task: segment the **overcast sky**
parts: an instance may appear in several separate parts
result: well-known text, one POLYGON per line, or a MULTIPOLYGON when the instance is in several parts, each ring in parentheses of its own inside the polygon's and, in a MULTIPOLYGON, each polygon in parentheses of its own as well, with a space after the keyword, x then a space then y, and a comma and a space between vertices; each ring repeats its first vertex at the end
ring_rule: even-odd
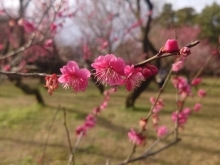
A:
POLYGON ((185 7, 193 7, 197 12, 201 12, 201 11, 206 5, 210 5, 214 2, 218 3, 219 4, 220 4, 220 0, 153 0, 152 2, 154 1, 158 3, 156 4, 161 3, 170 3, 174 6, 173 7, 174 10, 179 9, 185 7))

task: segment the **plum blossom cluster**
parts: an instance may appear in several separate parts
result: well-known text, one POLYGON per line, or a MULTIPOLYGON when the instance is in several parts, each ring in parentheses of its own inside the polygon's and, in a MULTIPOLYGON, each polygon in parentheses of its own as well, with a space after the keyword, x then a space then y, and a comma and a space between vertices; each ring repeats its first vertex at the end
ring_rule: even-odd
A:
POLYGON ((185 108, 180 112, 176 111, 172 113, 172 117, 171 117, 173 122, 178 122, 178 126, 181 128, 183 128, 183 125, 186 123, 189 116, 191 112, 190 108, 185 108))
POLYGON ((172 53, 177 52, 184 57, 186 57, 191 54, 190 48, 188 47, 184 47, 180 49, 178 44, 177 40, 173 39, 168 39, 165 44, 164 47, 161 48, 159 52, 160 54, 167 53, 172 53))
POLYGON ((156 67, 152 65, 148 64, 146 66, 142 67, 136 67, 133 65, 126 65, 124 60, 123 59, 112 54, 107 54, 107 55, 96 58, 94 62, 91 66, 95 69, 95 73, 94 74, 99 82, 105 85, 115 86, 124 85, 126 86, 127 91, 131 91, 139 86, 141 83, 143 81, 151 76, 155 75, 158 71, 156 67))
POLYGON ((92 113, 88 114, 83 125, 78 126, 75 131, 76 135, 78 135, 78 136, 82 134, 82 135, 86 135, 87 131, 94 127, 96 124, 96 119, 98 114, 107 107, 109 99, 110 99, 110 95, 116 91, 115 87, 110 89, 104 92, 104 99, 102 103, 98 106, 94 108, 92 113))
MULTIPOLYGON (((97 79, 97 81, 105 85, 115 86, 124 85, 126 86, 127 91, 131 91, 138 87, 145 79, 150 77, 156 75, 158 71, 156 67, 152 65, 148 64, 147 64, 143 67, 137 67, 137 68, 133 65, 125 65, 125 61, 121 58, 117 58, 114 54, 108 54, 104 56, 99 56, 91 65, 95 70, 94 74, 97 79)), ((60 70, 62 74, 58 79, 59 83, 63 84, 63 88, 67 88, 71 87, 75 93, 82 91, 85 91, 88 85, 88 81, 91 74, 88 69, 80 69, 78 65, 75 61, 69 61, 66 66, 63 66, 60 70)))
POLYGON ((181 70, 183 68, 183 64, 184 64, 182 60, 180 60, 178 61, 173 64, 172 65, 172 70, 173 72, 177 72, 181 70))
POLYGON ((172 82, 174 86, 178 91, 178 92, 182 97, 183 98, 184 98, 191 95, 191 88, 189 84, 188 83, 187 79, 181 76, 177 76, 179 77, 174 77, 172 80, 172 82))
POLYGON ((152 122, 155 129, 157 130, 158 125, 159 121, 159 112, 163 109, 164 105, 164 103, 162 99, 160 99, 156 101, 157 100, 153 97, 149 97, 151 98, 149 99, 152 105, 152 122))
POLYGON ((136 132, 134 129, 130 129, 129 133, 128 131, 128 136, 131 142, 135 144, 136 145, 144 145, 146 141, 146 136, 145 136, 141 133, 136 132))
POLYGON ((164 105, 164 103, 162 99, 160 99, 156 101, 157 100, 153 97, 150 97, 150 101, 153 107, 154 104, 154 106, 152 110, 153 113, 158 113, 163 109, 164 105))

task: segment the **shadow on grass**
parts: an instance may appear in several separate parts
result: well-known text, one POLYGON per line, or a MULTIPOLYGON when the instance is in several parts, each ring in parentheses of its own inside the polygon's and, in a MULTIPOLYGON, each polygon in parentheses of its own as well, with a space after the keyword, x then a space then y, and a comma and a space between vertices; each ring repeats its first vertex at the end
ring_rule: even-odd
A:
MULTIPOLYGON (((115 155, 113 156, 111 152, 107 153, 106 151, 99 150, 101 149, 99 148, 94 147, 96 146, 90 145, 84 148, 77 148, 77 152, 80 153, 95 155, 109 158, 114 159, 118 159, 122 160, 125 158, 119 155, 115 155)), ((1 142, 7 141, 18 144, 25 145, 36 146, 42 148, 42 152, 43 154, 43 149, 45 145, 45 142, 38 142, 30 140, 25 140, 17 138, 7 137, 5 137, 1 136, 0 139, 1 142)), ((68 152, 69 148, 69 146, 62 144, 53 143, 49 142, 47 145, 47 148, 51 147, 52 148, 57 148, 65 150, 62 152, 68 152)))
MULTIPOLYGON (((98 120, 97 124, 102 127, 106 127, 105 128, 118 133, 125 134, 127 137, 127 133, 129 130, 125 127, 118 125, 117 125, 113 123, 109 120, 101 116, 98 116, 98 120)), ((81 119, 84 120, 88 114, 76 109, 65 108, 65 110, 69 112, 74 113, 78 116, 76 116, 77 119, 81 119)), ((56 110, 57 107, 48 105, 46 107, 50 108, 51 109, 56 110)))

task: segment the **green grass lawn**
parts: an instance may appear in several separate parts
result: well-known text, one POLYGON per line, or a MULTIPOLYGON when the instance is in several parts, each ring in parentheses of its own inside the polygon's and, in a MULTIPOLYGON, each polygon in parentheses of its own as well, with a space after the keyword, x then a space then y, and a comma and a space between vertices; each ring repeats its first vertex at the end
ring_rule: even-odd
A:
MULTIPOLYGON (((91 82, 87 91, 83 93, 74 94, 69 90, 62 90, 61 87, 50 97, 42 86, 40 89, 47 105, 44 107, 38 105, 34 97, 23 94, 20 89, 16 88, 9 82, 0 85, 0 165, 37 165, 42 164, 42 156, 46 139, 50 130, 50 126, 59 105, 67 110, 67 120, 73 145, 77 139, 74 132, 77 126, 83 123, 86 115, 91 112, 94 107, 100 104, 103 98, 95 87, 91 82)), ((151 84, 150 88, 145 91, 137 101, 134 109, 126 109, 124 106, 125 98, 128 94, 122 87, 118 92, 113 94, 106 110, 104 110, 98 118, 96 127, 90 130, 87 135, 83 138, 75 155, 76 165, 101 165, 105 164, 107 159, 110 160, 111 165, 116 164, 124 160, 131 151, 132 146, 127 137, 127 133, 131 127, 138 129, 138 122, 140 118, 146 116, 150 107, 149 96, 156 96, 157 90, 155 85, 151 84)), ((188 122, 180 133, 182 139, 179 143, 160 153, 145 160, 133 163, 133 164, 138 165, 220 165, 220 84, 218 81, 209 92, 207 97, 202 100, 203 106, 201 111, 190 116, 188 122)), ((53 124, 45 156, 44 165, 66 165, 69 157, 69 152, 66 134, 63 124, 63 111, 60 109, 53 124)), ((171 114, 175 109, 175 91, 169 84, 162 96, 165 102, 165 108, 161 111, 160 118, 161 125, 167 124, 172 130, 171 114)), ((146 145, 137 149, 137 153, 144 151, 156 138, 155 133, 150 123, 147 137, 148 137, 146 145)), ((206 78, 201 87, 206 89, 213 79, 206 78)), ((194 97, 187 100, 187 106, 193 106, 197 98, 194 97)), ((37 86, 37 82, 28 79, 27 82, 37 86)), ((168 143, 168 140, 164 140, 161 145, 168 143)))

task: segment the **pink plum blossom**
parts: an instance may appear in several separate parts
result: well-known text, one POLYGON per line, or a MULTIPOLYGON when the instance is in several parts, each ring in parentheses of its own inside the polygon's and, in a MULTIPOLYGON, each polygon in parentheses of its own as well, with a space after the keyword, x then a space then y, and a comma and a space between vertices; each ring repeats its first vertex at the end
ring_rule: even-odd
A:
POLYGON ((185 57, 186 57, 191 54, 191 52, 190 48, 186 47, 184 47, 180 49, 180 54, 185 57))
POLYGON ((87 130, 85 126, 83 124, 82 126, 78 126, 75 131, 76 135, 80 135, 81 134, 86 135, 86 130, 87 130))
POLYGON ((154 97, 150 97, 150 101, 153 107, 154 103, 155 105, 153 109, 153 111, 152 109, 153 113, 159 113, 162 109, 164 106, 163 100, 161 99, 159 99, 156 103, 156 105, 155 103, 156 99, 154 97))
POLYGON ((168 39, 166 42, 164 47, 163 50, 164 51, 167 53, 171 53, 177 51, 179 51, 179 48, 177 40, 173 39, 168 39))
POLYGON ((31 33, 35 31, 36 30, 34 24, 26 20, 22 20, 22 24, 24 28, 27 33, 31 33))
POLYGON ((95 76, 96 76, 98 81, 99 81, 103 84, 107 85, 108 84, 111 86, 117 85, 121 85, 124 79, 124 73, 125 63, 123 59, 119 57, 119 58, 112 54, 108 54, 104 56, 99 56, 99 57, 95 59, 94 63, 91 64, 92 67, 95 68, 95 76))
POLYGON ((201 107, 202 107, 200 103, 196 103, 193 109, 194 109, 195 113, 196 112, 200 111, 201 107))
POLYGON ((53 40, 51 39, 49 39, 45 41, 44 46, 47 47, 52 47, 53 45, 53 40))
POLYGON ((62 74, 59 78, 58 81, 63 84, 63 87, 66 88, 72 87, 73 91, 77 93, 77 92, 84 91, 85 91, 87 86, 88 86, 88 80, 91 74, 90 73, 87 69, 79 69, 78 64, 74 61, 69 61, 66 66, 63 66, 60 70, 62 74))
POLYGON ((167 135, 168 131, 167 127, 165 126, 160 126, 159 128, 158 126, 157 133, 158 138, 160 138, 166 135, 167 135))
POLYGON ((142 70, 142 74, 146 79, 157 74, 158 72, 158 71, 157 67, 153 65, 147 64, 142 70))
POLYGON ((172 71, 177 72, 183 68, 183 61, 179 60, 181 61, 178 61, 173 64, 172 65, 172 71))
POLYGON ((192 86, 196 86, 200 84, 202 80, 202 78, 196 78, 192 80, 191 84, 192 86))
POLYGON ((179 76, 174 78, 173 77, 172 82, 175 88, 177 88, 179 93, 183 98, 187 96, 191 95, 191 90, 190 86, 187 81, 186 78, 179 76))
POLYGON ((198 96, 201 97, 205 97, 206 95, 206 91, 204 89, 200 89, 198 92, 198 96))
POLYGON ((131 91, 139 86, 140 86, 141 82, 143 82, 145 78, 143 76, 141 72, 142 69, 140 68, 134 68, 133 64, 132 66, 127 65, 124 70, 124 71, 126 78, 124 84, 125 82, 127 91, 131 91))
POLYGON ((152 76, 152 74, 151 70, 147 68, 143 68, 142 73, 142 74, 146 79, 152 76))
POLYGON ((174 112, 172 113, 172 117, 171 117, 173 122, 176 122, 178 119, 178 123, 181 128, 185 123, 186 123, 189 116, 191 112, 192 111, 188 108, 184 108, 181 112, 177 113, 179 112, 174 112))
POLYGON ((145 136, 141 134, 136 132, 136 131, 132 129, 131 128, 129 133, 128 131, 128 136, 131 142, 137 145, 144 145, 146 140, 146 137, 145 136))

